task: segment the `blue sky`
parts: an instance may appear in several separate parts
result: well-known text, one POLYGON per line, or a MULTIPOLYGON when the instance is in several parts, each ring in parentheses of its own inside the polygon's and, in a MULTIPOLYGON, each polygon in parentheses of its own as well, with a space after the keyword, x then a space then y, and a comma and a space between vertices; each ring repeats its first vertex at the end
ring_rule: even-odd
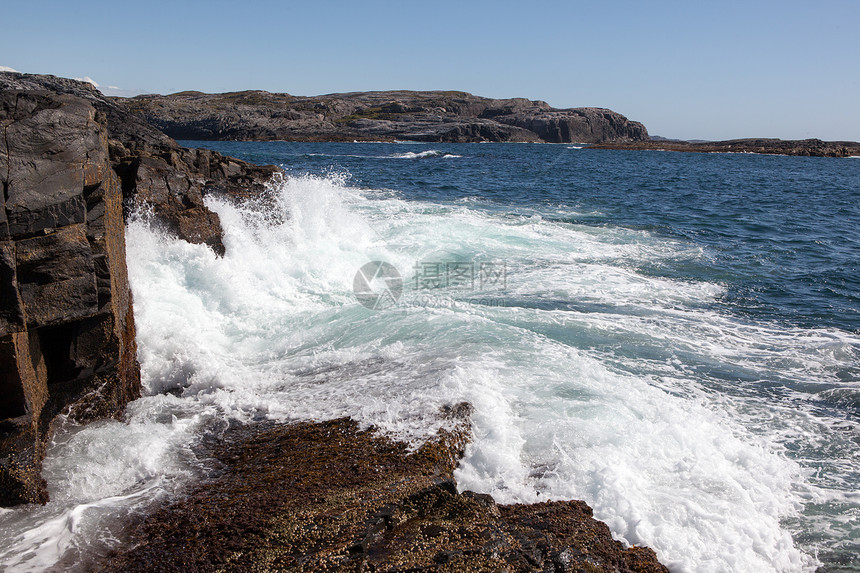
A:
POLYGON ((383 89, 462 90, 489 97, 525 97, 544 100, 557 107, 597 106, 610 108, 645 124, 652 134, 682 138, 721 139, 739 137, 818 138, 860 140, 860 0, 708 2, 676 1, 530 2, 480 1, 386 2, 275 1, 141 2, 47 2, 32 0, 5 3, 0 41, 0 65, 26 72, 92 78, 105 90, 109 86, 137 92, 166 93, 190 89, 213 92, 259 89, 303 95, 383 89))

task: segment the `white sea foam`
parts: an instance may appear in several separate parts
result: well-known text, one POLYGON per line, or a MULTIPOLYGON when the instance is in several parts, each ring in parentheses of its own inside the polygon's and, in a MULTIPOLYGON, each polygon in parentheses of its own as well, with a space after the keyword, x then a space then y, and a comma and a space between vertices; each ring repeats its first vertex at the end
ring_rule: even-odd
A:
POLYGON ((427 150, 420 152, 408 152, 395 154, 388 156, 392 158, 407 159, 441 158, 459 158, 463 156, 437 150, 427 150))
MULTIPOLYGON (((857 363, 860 340, 848 333, 780 328, 745 322, 717 310, 724 286, 646 276, 635 270, 646 261, 697 260, 708 255, 702 249, 630 229, 600 228, 480 211, 474 203, 449 205, 404 201, 388 194, 358 193, 338 178, 286 177, 264 205, 241 207, 211 200, 224 225, 227 254, 219 259, 207 248, 166 237, 142 215, 128 224, 127 239, 143 379, 148 396, 132 404, 123 422, 107 422, 61 434, 45 462, 54 501, 43 509, 0 513, 0 535, 14 542, 0 553, 0 564, 36 571, 97 538, 110 539, 110 516, 158 493, 169 493, 194 476, 197 464, 188 445, 219 421, 323 419, 348 415, 416 445, 438 430, 438 407, 463 399, 473 403, 475 439, 456 475, 461 487, 490 493, 503 502, 582 498, 621 540, 651 546, 674 571, 793 571, 814 569, 814 559, 798 550, 785 523, 797 517, 804 503, 850 498, 787 457, 787 448, 806 448, 822 432, 838 433, 803 404, 857 363), (417 262, 504 262, 505 291, 449 292, 428 304, 414 304, 424 294, 411 277, 417 262), (389 261, 404 275, 404 304, 389 311, 370 311, 357 303, 351 289, 357 268, 371 260, 389 261), (769 395, 759 390, 771 384, 794 393, 769 395)), ((847 457, 857 453, 848 438, 838 443, 847 457)))
POLYGON ((460 155, 438 150, 426 150, 419 152, 406 152, 383 155, 363 155, 350 153, 346 154, 318 153, 307 153, 306 155, 312 157, 347 157, 365 159, 424 159, 431 158, 454 159, 464 157, 460 155))
POLYGON ((124 422, 102 421, 83 427, 67 424, 61 426, 48 450, 42 473, 49 485, 51 501, 45 506, 23 508, 0 515, 0 537, 6 541, 0 552, 0 565, 6 572, 43 572, 63 558, 69 565, 73 564, 92 547, 97 549, 116 540, 120 534, 122 520, 131 512, 144 509, 160 498, 174 491, 196 473, 193 457, 188 448, 208 416, 204 410, 189 412, 178 398, 169 395, 144 398, 129 405, 124 422))

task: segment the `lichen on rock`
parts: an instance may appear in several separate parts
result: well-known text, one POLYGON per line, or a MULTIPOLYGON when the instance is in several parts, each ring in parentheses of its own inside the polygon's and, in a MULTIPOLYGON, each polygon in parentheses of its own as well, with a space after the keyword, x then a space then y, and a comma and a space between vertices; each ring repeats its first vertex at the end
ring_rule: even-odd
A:
POLYGON ((464 404, 447 411, 448 427, 416 451, 345 418, 323 422, 245 426, 226 432, 210 452, 220 474, 192 491, 185 497, 149 515, 131 536, 130 549, 116 551, 104 568, 109 571, 487 571, 574 571, 667 572, 649 548, 625 548, 611 537, 608 527, 595 519, 585 502, 564 501, 525 505, 499 505, 488 495, 459 491, 452 475, 470 436, 469 406, 464 404))

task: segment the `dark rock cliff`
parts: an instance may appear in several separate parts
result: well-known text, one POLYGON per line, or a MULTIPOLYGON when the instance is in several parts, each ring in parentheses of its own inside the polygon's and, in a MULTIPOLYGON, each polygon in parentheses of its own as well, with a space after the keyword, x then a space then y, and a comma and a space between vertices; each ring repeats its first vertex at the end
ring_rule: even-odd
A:
POLYGON ((0 277, 0 505, 47 501, 47 491, 39 473, 53 419, 62 412, 79 422, 119 414, 141 392, 132 307, 126 269, 123 207, 147 202, 165 227, 191 242, 209 244, 218 254, 223 252, 219 219, 203 202, 205 193, 246 194, 262 188, 277 168, 255 166, 208 151, 181 148, 176 142, 109 101, 88 84, 60 78, 0 72, 0 277))
POLYGON ((131 298, 127 278, 120 181, 110 166, 105 120, 89 103, 78 98, 41 91, 1 91, 0 96, 0 177, 3 187, 0 214, 0 402, 0 505, 47 501, 47 492, 38 472, 53 418, 63 410, 76 420, 82 421, 114 414, 139 395, 140 386, 131 298))
POLYGON ((220 222, 217 215, 205 206, 203 199, 206 194, 245 195, 263 190, 265 183, 279 170, 273 166, 258 166, 208 150, 183 148, 172 139, 102 94, 89 83, 52 76, 15 73, 0 73, 0 91, 45 90, 54 93, 74 96, 88 102, 102 115, 107 130, 109 157, 112 168, 120 178, 123 195, 128 205, 145 203, 151 205, 156 218, 169 230, 190 242, 209 244, 218 254, 223 254, 220 222))
POLYGON ((325 141, 378 140, 408 140, 432 142, 516 141, 575 142, 617 142, 649 139, 644 126, 608 109, 590 108, 556 109, 543 102, 519 98, 500 100, 485 98, 462 92, 431 92, 399 91, 346 93, 312 97, 302 97, 258 91, 219 94, 184 92, 165 96, 149 95, 128 99, 114 98, 116 104, 137 114, 171 136, 179 139, 325 141))

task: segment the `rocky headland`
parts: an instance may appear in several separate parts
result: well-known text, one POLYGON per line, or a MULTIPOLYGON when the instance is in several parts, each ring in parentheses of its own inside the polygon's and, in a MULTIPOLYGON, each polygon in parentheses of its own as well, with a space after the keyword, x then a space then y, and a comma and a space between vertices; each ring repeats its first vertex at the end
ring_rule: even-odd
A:
POLYGON ((262 141, 385 141, 404 140, 430 142, 586 142, 584 143, 647 141, 648 133, 644 126, 608 109, 590 108, 556 109, 543 102, 521 98, 491 99, 455 91, 392 91, 347 93, 308 97, 257 91, 217 94, 185 92, 168 95, 143 95, 132 98, 113 98, 113 102, 140 117, 175 139, 262 141))
MULTIPOLYGON (((140 371, 136 356, 133 303, 126 272, 125 217, 139 206, 148 205, 155 221, 177 236, 224 253, 219 217, 205 206, 204 197, 214 194, 237 200, 263 191, 277 168, 253 165, 209 151, 185 148, 86 83, 53 77, 0 72, 0 201, 0 506, 47 502, 49 493, 39 471, 47 442, 60 419, 82 422, 121 415, 126 404, 140 395, 140 371)), ((337 570, 342 571, 666 571, 649 548, 624 548, 581 501, 504 506, 485 495, 458 491, 452 474, 471 435, 469 405, 459 404, 439 413, 448 422, 436 438, 412 453, 407 446, 363 429, 350 419, 287 425, 265 424, 235 427, 205 441, 197 450, 210 475, 179 499, 125 524, 126 544, 108 556, 88 555, 57 564, 57 568, 82 570, 157 571, 337 570)))
POLYGON ((0 175, 3 191, 0 201, 0 448, 0 505, 47 501, 47 487, 39 474, 45 446, 60 413, 80 422, 120 414, 126 403, 140 395, 140 376, 137 362, 133 309, 126 268, 124 212, 142 203, 151 206, 155 218, 168 230, 189 241, 210 245, 218 254, 224 251, 218 217, 205 206, 203 196, 212 193, 239 195, 261 189, 277 168, 256 166, 209 151, 187 149, 103 97, 91 84, 49 76, 0 73, 0 175))
POLYGON ((624 150, 650 150, 707 153, 745 153, 821 157, 845 157, 860 156, 860 142, 830 142, 817 139, 795 140, 767 139, 758 139, 752 138, 710 142, 692 142, 673 140, 647 140, 631 142, 603 142, 590 146, 590 148, 624 150))

